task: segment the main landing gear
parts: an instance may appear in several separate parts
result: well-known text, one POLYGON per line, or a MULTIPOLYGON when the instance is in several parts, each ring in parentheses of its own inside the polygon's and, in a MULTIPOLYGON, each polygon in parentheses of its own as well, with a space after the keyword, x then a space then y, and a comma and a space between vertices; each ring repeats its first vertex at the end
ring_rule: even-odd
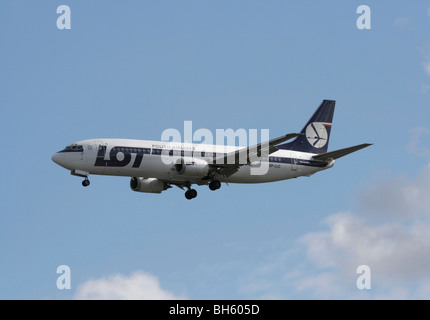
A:
MULTIPOLYGON (((186 199, 190 200, 196 197, 197 196, 197 192, 195 189, 191 189, 191 184, 187 184, 189 185, 186 185, 188 189, 185 193, 185 195, 186 199)), ((217 180, 214 180, 210 182, 209 185, 210 190, 214 191, 219 189, 221 186, 221 182, 217 180)))
POLYGON ((90 180, 89 182, 88 178, 84 178, 86 179, 82 181, 82 185, 85 187, 89 186, 90 184, 90 180))
POLYGON ((214 191, 219 189, 221 186, 221 182, 217 180, 214 180, 210 182, 209 185, 210 190, 214 191))
POLYGON ((197 191, 194 189, 190 189, 186 191, 185 194, 186 199, 190 200, 196 197, 197 195, 197 191))

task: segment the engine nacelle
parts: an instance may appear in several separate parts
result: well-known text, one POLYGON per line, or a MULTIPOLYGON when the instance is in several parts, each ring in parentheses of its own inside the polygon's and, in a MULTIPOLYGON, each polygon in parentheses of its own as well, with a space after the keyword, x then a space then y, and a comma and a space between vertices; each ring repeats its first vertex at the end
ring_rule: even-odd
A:
POLYGON ((138 192, 155 193, 161 193, 162 191, 167 189, 168 187, 165 182, 159 180, 155 178, 141 178, 133 177, 130 181, 130 188, 134 191, 138 192))
POLYGON ((185 176, 196 177, 203 177, 208 175, 209 169, 209 165, 205 160, 193 158, 179 158, 174 166, 174 168, 175 172, 179 175, 185 176))

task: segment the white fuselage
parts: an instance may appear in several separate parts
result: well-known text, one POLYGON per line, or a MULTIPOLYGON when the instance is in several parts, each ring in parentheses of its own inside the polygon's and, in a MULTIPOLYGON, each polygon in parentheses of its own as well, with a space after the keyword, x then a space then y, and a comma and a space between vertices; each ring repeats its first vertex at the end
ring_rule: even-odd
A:
MULTIPOLYGON (((242 147, 153 141, 121 139, 91 139, 77 142, 52 156, 53 161, 77 175, 86 176, 90 174, 153 178, 165 181, 176 182, 186 181, 199 184, 205 184, 200 177, 193 177, 180 175, 174 169, 174 163, 179 159, 184 158, 200 159, 210 164, 217 158, 241 148, 242 147)), ((289 179, 301 176, 309 176, 319 171, 332 167, 334 162, 326 162, 316 161, 311 158, 315 154, 286 150, 278 150, 270 155, 248 164, 240 166, 238 171, 227 177, 216 173, 213 178, 222 182, 237 183, 262 183, 289 179), (264 174, 255 174, 259 171, 251 169, 261 166, 261 161, 267 168, 264 174)))

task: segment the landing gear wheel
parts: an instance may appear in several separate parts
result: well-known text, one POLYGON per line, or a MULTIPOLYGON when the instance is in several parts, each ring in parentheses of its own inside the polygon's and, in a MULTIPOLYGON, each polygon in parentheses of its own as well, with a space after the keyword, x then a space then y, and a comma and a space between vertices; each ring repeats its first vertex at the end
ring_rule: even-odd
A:
POLYGON ((197 195, 197 191, 194 189, 190 189, 186 191, 185 194, 186 199, 190 200, 196 197, 197 195))
POLYGON ((87 179, 86 179, 82 181, 82 185, 85 187, 89 186, 90 185, 90 181, 87 179))
POLYGON ((220 188, 221 186, 221 182, 217 180, 214 180, 210 182, 209 185, 210 190, 214 191, 220 188))

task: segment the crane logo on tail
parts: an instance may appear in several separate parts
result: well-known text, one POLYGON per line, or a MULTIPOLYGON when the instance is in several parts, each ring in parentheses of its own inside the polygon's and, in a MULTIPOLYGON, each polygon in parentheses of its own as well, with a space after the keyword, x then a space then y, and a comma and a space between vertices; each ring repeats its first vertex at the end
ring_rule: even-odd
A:
POLYGON ((321 148, 325 146, 327 142, 328 138, 328 136, 327 127, 331 127, 331 123, 317 122, 312 122, 307 126, 306 131, 306 137, 310 145, 311 145, 315 148, 321 148))

